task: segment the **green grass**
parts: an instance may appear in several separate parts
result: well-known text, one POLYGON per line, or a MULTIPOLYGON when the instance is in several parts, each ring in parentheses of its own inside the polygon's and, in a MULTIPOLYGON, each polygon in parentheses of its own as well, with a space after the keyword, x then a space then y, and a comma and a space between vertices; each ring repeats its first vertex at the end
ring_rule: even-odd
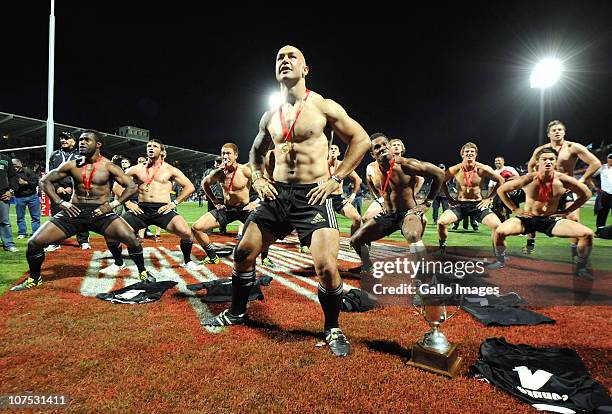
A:
MULTIPOLYGON (((12 205, 10 212, 13 231, 16 244, 20 251, 19 253, 11 253, 0 250, 0 294, 6 290, 27 271, 27 264, 25 254, 27 239, 16 240, 16 233, 17 229, 15 209, 12 205)), ((567 261, 569 256, 568 240, 556 238, 550 238, 540 233, 537 237, 537 249, 534 258, 558 261, 567 261)), ((448 246, 466 246, 483 247, 488 253, 491 243, 491 234, 488 228, 481 224, 479 232, 465 231, 449 231, 448 246)), ((591 261, 595 268, 610 268, 611 254, 612 240, 596 239, 591 261)), ((179 213, 191 224, 207 211, 205 207, 200 208, 197 203, 187 203, 179 205, 179 213)), ((424 237, 425 245, 438 245, 438 240, 430 209, 427 215, 429 222, 424 237)), ((595 229, 595 217, 591 206, 582 207, 581 216, 582 223, 591 228, 595 229)), ((508 239, 509 253, 518 252, 525 243, 525 237, 513 237, 508 239)), ((350 222, 342 216, 338 216, 338 223, 342 232, 346 233, 350 232, 350 222)), ((400 232, 396 232, 386 239, 391 240, 402 241, 404 240, 400 232)), ((228 226, 228 230, 237 231, 237 223, 228 226)), ((365 202, 363 208, 364 213, 369 203, 365 202)), ((49 218, 43 217, 41 221, 45 222, 49 218)), ((100 237, 94 234, 93 237, 100 237)))

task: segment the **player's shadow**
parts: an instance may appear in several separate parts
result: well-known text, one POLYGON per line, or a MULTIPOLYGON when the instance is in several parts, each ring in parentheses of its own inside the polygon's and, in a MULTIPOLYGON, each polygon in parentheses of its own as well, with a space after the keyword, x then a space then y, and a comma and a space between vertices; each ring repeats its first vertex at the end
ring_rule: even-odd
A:
POLYGON ((308 266, 310 267, 306 267, 291 271, 291 274, 302 277, 316 277, 316 272, 313 266, 308 266))
POLYGON ((76 265, 71 265, 63 263, 58 263, 45 268, 42 272, 43 280, 48 281, 59 280, 69 278, 83 278, 83 268, 82 264, 76 265))
POLYGON ((323 336, 321 332, 308 331, 302 329, 292 330, 286 330, 277 325, 267 322, 259 320, 247 319, 245 325, 259 330, 266 335, 269 339, 280 342, 297 342, 307 338, 323 339, 323 336))
POLYGON ((377 352, 385 353, 391 355, 399 357, 403 360, 407 361, 411 356, 411 350, 407 349, 403 347, 398 343, 394 341, 378 340, 372 341, 364 341, 369 350, 377 352))

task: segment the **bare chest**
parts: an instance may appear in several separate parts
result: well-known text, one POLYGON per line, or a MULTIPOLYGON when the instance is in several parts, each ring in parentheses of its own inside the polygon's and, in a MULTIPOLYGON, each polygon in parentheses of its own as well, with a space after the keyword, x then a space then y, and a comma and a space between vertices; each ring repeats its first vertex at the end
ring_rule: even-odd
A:
POLYGON ((277 110, 272 116, 268 124, 268 130, 276 144, 284 142, 287 139, 298 143, 303 142, 313 137, 318 137, 323 135, 327 120, 323 113, 314 105, 307 102, 298 114, 299 105, 292 106, 284 103, 281 118, 281 111, 277 110))

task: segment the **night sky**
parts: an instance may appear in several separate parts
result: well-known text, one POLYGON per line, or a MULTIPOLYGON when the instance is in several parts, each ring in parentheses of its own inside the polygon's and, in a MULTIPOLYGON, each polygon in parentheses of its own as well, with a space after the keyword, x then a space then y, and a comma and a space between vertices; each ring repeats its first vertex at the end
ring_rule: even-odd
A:
MULTIPOLYGON (((559 119, 567 123, 568 139, 598 146, 602 140, 611 141, 609 132, 612 90, 612 2, 463 2, 459 5, 421 10, 390 7, 386 10, 358 8, 349 13, 303 2, 298 12, 283 3, 270 3, 251 10, 232 5, 240 13, 197 11, 191 3, 174 1, 154 9, 143 2, 140 8, 102 2, 57 1, 56 10, 56 60, 55 121, 112 133, 125 124, 145 128, 168 144, 216 153, 223 142, 234 141, 241 151, 240 162, 244 162, 271 93, 278 90, 274 75, 274 55, 283 44, 292 44, 303 50, 310 68, 306 86, 340 103, 369 133, 380 132, 404 139, 410 156, 437 163, 457 163, 459 146, 470 139, 480 146, 479 160, 491 164, 494 156, 501 153, 512 166, 527 161, 538 140, 539 90, 529 89, 529 72, 539 58, 554 55, 564 61, 564 78, 547 93, 545 120, 559 119)), ((3 60, 0 111, 46 120, 48 21, 49 5, 40 0, 3 12, 3 60)))

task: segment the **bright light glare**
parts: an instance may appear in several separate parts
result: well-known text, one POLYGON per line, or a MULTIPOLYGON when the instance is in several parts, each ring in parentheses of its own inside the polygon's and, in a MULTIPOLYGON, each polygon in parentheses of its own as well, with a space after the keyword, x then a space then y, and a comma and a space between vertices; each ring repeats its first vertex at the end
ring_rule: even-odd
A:
POLYGON ((282 103, 283 101, 282 96, 280 92, 275 92, 269 96, 269 105, 271 108, 275 108, 279 107, 282 103))
POLYGON ((530 82, 531 88, 547 88, 554 85, 560 78, 562 70, 561 63, 558 59, 550 58, 543 60, 538 63, 532 72, 530 78, 530 82))

